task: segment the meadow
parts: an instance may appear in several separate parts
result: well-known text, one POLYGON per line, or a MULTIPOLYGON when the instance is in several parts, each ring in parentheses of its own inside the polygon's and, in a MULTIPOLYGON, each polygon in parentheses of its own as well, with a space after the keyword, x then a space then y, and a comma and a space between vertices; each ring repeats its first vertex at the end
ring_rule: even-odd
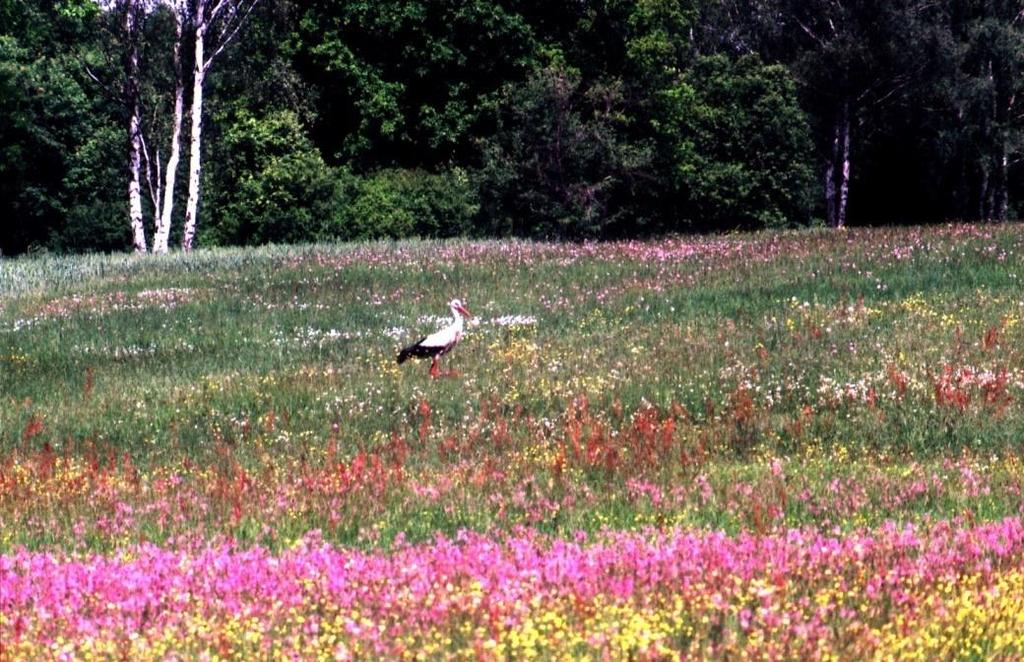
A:
POLYGON ((205 250, 167 256, 45 256, 0 260, 0 659, 527 658, 1018 659, 1024 648, 1024 225, 1000 224, 679 237, 651 241, 571 244, 506 241, 396 242, 205 250), (431 380, 425 363, 395 364, 397 349, 442 325, 450 298, 461 297, 475 315, 462 342, 443 362, 459 376, 431 380))

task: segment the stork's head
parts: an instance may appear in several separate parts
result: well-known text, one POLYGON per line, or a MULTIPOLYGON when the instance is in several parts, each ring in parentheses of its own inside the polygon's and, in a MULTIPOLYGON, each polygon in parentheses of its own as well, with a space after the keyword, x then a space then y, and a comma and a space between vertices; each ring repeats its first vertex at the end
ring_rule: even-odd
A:
POLYGON ((467 318, 472 317, 471 313, 464 306, 460 299, 453 299, 450 303, 450 307, 453 313, 458 313, 467 318))

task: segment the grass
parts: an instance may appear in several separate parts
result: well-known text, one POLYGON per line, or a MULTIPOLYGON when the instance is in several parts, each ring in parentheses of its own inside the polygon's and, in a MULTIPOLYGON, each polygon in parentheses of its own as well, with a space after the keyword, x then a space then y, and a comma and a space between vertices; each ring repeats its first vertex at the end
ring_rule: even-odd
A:
POLYGON ((1009 224, 742 235, 593 244, 506 242, 410 242, 204 250, 189 255, 40 257, 0 260, 0 638, 0 658, 221 656, 434 657, 718 657, 1019 656, 1024 536, 1024 226, 1009 224), (461 376, 431 381, 424 363, 395 364, 396 350, 444 323, 448 300, 457 296, 478 316, 445 364, 461 376), (433 583, 410 580, 409 568, 429 568, 433 583))
MULTIPOLYGON (((386 544, 400 532, 418 540, 464 527, 506 529, 529 522, 555 533, 666 523, 737 530, 753 525, 748 500, 727 497, 740 476, 763 492, 772 459, 785 461, 816 499, 835 481, 867 478, 886 486, 888 466, 936 466, 949 459, 984 465, 983 480, 1017 486, 983 501, 964 499, 955 486, 942 495, 892 504, 870 496, 861 512, 830 516, 790 498, 772 517, 759 512, 757 526, 875 523, 884 519, 951 516, 965 511, 994 519, 1020 508, 1020 440, 1024 438, 1024 308, 1020 225, 770 234, 632 243, 569 245, 516 242, 413 242, 215 250, 153 258, 97 256, 8 260, 0 264, 0 290, 5 292, 0 329, 0 448, 11 476, 29 477, 50 456, 88 486, 91 472, 176 472, 196 497, 245 475, 272 475, 259 498, 271 502, 303 481, 328 482, 356 460, 385 463, 384 487, 359 497, 325 488, 297 509, 284 507, 271 538, 236 513, 227 490, 202 517, 161 526, 140 517, 137 534, 156 541, 194 528, 268 543, 323 527, 340 543, 386 544), (451 296, 467 299, 479 322, 445 361, 462 373, 458 379, 430 380, 423 365, 393 363, 396 348, 437 327, 451 296), (644 481, 665 494, 700 475, 721 498, 642 501, 629 496, 629 481, 644 481), (464 482, 446 490, 432 484, 454 475, 464 482), (533 493, 516 499, 525 481, 533 493)), ((112 548, 121 538, 99 532, 69 536, 70 527, 93 521, 89 492, 55 502, 50 515, 7 492, 1 546, 112 548)), ((151 498, 133 493, 137 509, 151 498)))

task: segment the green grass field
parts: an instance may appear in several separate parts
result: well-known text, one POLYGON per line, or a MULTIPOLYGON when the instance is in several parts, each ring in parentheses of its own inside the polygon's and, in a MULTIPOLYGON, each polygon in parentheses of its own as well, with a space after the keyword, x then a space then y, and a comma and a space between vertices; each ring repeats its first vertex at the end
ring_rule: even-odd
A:
POLYGON ((897 523, 1018 521, 1024 508, 1024 226, 1011 224, 828 232, 816 231, 580 245, 513 242, 408 242, 203 251, 164 257, 99 256, 26 258, 0 261, 0 552, 111 553, 146 541, 170 548, 226 540, 283 552, 315 530, 328 544, 383 551, 469 530, 492 536, 532 533, 560 539, 627 531, 693 530, 769 536, 796 528, 841 534, 897 523), (425 363, 395 364, 396 349, 441 326, 452 297, 461 297, 476 316, 463 341, 443 362, 460 376, 431 380, 425 363))
MULTIPOLYGON (((772 458, 808 465, 807 489, 823 492, 829 481, 932 465, 968 453, 983 459, 1019 451, 1024 434, 1024 298, 1021 226, 1007 226, 779 234, 588 245, 482 242, 423 242, 228 250, 146 259, 104 256, 10 260, 2 263, 3 320, 0 329, 0 447, 7 462, 22 463, 45 448, 62 457, 148 471, 188 465, 221 474, 273 472, 281 483, 360 458, 376 458, 398 473, 332 527, 339 543, 367 539, 367 528, 425 536, 466 526, 483 529, 529 523, 557 531, 669 521, 732 528, 744 526, 744 506, 719 499, 710 508, 688 501, 661 509, 631 498, 627 481, 641 481, 665 490, 704 474, 719 492, 744 477, 757 485, 772 458), (431 381, 424 364, 395 365, 396 348, 442 325, 448 298, 465 298, 478 321, 445 362, 462 376, 431 381), (415 498, 417 486, 437 490, 436 481, 469 475, 485 466, 503 479, 462 482, 430 499, 415 498), (580 489, 588 495, 552 513, 536 512, 538 500, 555 502, 580 489), (527 477, 536 492, 517 509, 506 504, 527 477)), ((22 511, 7 496, 0 544, 74 546, 68 527, 76 508, 22 511)), ((1020 501, 998 496, 965 505, 956 493, 905 503, 872 503, 852 520, 953 514, 966 505, 989 517, 1012 512, 1020 501)), ((324 524, 326 505, 307 504, 274 517, 289 536, 324 524)), ((789 524, 815 523, 818 518, 799 503, 788 503, 782 520, 789 524)), ((210 532, 252 535, 244 520, 234 525, 208 512, 210 532)), ((158 540, 170 533, 142 519, 139 533, 158 540)), ((88 546, 112 544, 101 536, 88 539, 88 546)))

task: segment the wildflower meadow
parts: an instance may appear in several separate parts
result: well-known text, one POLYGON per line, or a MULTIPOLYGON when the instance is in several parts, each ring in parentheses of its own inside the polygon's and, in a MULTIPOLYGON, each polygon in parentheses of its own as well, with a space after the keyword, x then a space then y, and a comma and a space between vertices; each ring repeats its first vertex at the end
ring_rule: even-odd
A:
POLYGON ((412 241, 207 250, 141 259, 127 255, 35 256, 0 261, 0 660, 505 659, 1022 659, 1024 648, 1024 227, 1013 223, 704 236, 616 242, 412 241), (460 344, 441 361, 458 376, 431 379, 425 362, 395 363, 397 349, 439 328, 453 296, 474 312, 460 344))

